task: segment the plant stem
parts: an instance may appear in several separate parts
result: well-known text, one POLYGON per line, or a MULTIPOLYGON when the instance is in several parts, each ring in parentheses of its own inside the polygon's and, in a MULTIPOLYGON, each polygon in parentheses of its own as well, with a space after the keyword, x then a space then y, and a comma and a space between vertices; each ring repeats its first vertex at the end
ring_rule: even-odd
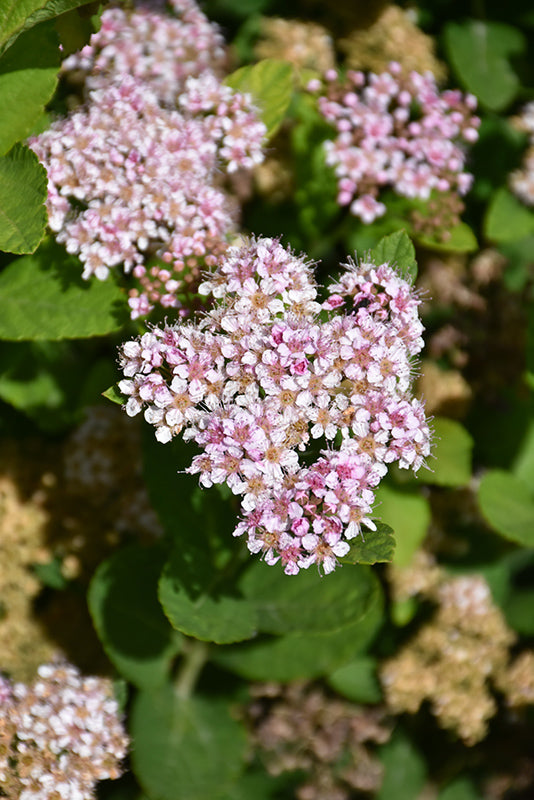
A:
POLYGON ((197 640, 188 640, 186 646, 182 663, 175 682, 175 688, 176 692, 181 698, 186 699, 191 696, 201 671, 208 657, 209 645, 205 642, 197 640))

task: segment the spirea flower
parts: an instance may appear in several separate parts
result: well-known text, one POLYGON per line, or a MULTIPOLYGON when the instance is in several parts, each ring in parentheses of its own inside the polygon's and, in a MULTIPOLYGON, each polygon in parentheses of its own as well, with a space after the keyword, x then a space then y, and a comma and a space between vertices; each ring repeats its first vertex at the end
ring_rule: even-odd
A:
POLYGON ((517 127, 522 131, 528 135, 528 147, 525 153, 521 167, 513 172, 510 177, 510 185, 515 194, 528 206, 534 206, 534 103, 527 103, 517 121, 517 127))
POLYGON ((62 73, 70 77, 83 75, 87 90, 104 88, 114 83, 121 83, 124 75, 130 75, 149 86, 162 104, 174 108, 188 77, 198 77, 207 70, 220 76, 226 71, 227 55, 224 40, 217 27, 206 18, 193 0, 173 0, 168 3, 163 2, 135 2, 133 10, 113 6, 102 11, 100 30, 92 35, 89 43, 80 51, 68 57, 62 64, 62 73))
POLYGON ((477 141, 479 119, 473 115, 477 100, 471 95, 464 96, 458 91, 439 91, 432 73, 419 74, 413 71, 405 75, 398 64, 392 62, 387 72, 365 76, 361 71, 349 71, 345 81, 341 81, 335 70, 327 71, 325 85, 313 80, 310 89, 322 92, 318 99, 319 111, 337 130, 337 138, 325 142, 326 160, 335 170, 338 181, 338 203, 367 224, 384 214, 387 208, 380 198, 381 191, 387 187, 403 197, 427 200, 433 192, 465 194, 471 186, 472 176, 464 171, 466 157, 465 144, 477 141))
POLYGON ((180 111, 162 108, 150 87, 125 74, 121 82, 91 91, 89 103, 30 142, 47 171, 49 226, 70 253, 78 255, 84 266, 83 277, 105 279, 112 268, 121 266, 138 280, 141 288, 130 291, 132 318, 149 312, 157 303, 166 308, 180 308, 180 294, 194 288, 201 267, 214 265, 226 248, 228 234, 235 230, 236 202, 222 186, 223 174, 261 161, 261 145, 266 128, 256 117, 249 98, 221 85, 212 74, 198 79, 190 78, 186 82, 180 111), (210 101, 200 108, 198 98, 205 94, 210 101))
POLYGON ((157 327, 121 347, 120 363, 125 377, 119 387, 128 398, 125 411, 132 416, 142 412, 162 443, 181 433, 201 447, 187 471, 198 475, 201 486, 225 483, 241 498, 241 516, 233 535, 246 535, 249 551, 261 554, 269 565, 280 561, 288 575, 317 563, 327 574, 350 548, 349 541, 361 533, 362 524, 375 528, 370 518, 376 487, 392 462, 416 471, 429 453, 429 431, 422 404, 411 396, 412 359, 422 347, 417 298, 411 286, 387 264, 349 263, 341 279, 330 287, 328 300, 320 304, 310 265, 274 240, 260 239, 244 246, 229 249, 218 267, 198 289, 213 298, 212 310, 196 321, 157 327))
POLYGON ((32 684, 12 683, 0 677, 0 787, 4 796, 11 800, 50 800, 57 798, 64 800, 93 800, 96 783, 101 780, 118 778, 122 774, 121 763, 126 754, 128 742, 109 680, 95 677, 82 677, 74 666, 66 664, 46 664, 39 667, 37 676, 32 684))

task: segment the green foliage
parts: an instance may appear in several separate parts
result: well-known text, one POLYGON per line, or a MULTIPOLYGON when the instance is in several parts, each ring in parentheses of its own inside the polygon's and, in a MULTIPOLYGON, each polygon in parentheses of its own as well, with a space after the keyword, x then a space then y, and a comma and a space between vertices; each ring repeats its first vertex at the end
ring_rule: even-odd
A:
POLYGON ((13 43, 20 34, 41 22, 55 17, 77 7, 87 4, 88 0, 0 0, 0 54, 13 43))
POLYGON ((383 483, 377 489, 376 494, 375 511, 384 519, 395 524, 395 541, 396 545, 393 560, 398 567, 408 566, 415 552, 419 548, 425 537, 431 518, 431 514, 428 500, 419 493, 411 489, 407 491, 383 483))
POLYGON ((386 262, 396 267, 396 269, 403 277, 411 282, 415 281, 417 274, 417 265, 415 251, 413 244, 405 230, 400 230, 388 236, 383 237, 379 242, 376 247, 371 250, 369 255, 371 260, 378 265, 386 262))
POLYGON ((348 564, 356 564, 371 565, 377 563, 382 563, 392 561, 395 548, 395 540, 392 529, 389 525, 376 521, 376 531, 365 531, 359 534, 351 543, 350 551, 341 559, 341 563, 348 564))
POLYGON ((526 39, 519 29, 503 23, 478 20, 469 20, 461 23, 449 22, 445 28, 445 44, 448 55, 458 78, 466 89, 476 95, 481 104, 490 109, 496 111, 506 108, 516 97, 520 84, 519 78, 511 63, 512 57, 525 53, 526 39))
POLYGON ((137 686, 148 689, 162 684, 168 677, 170 666, 181 645, 181 637, 169 624, 159 604, 157 596, 157 585, 165 557, 161 548, 134 545, 116 553, 101 564, 92 580, 88 596, 88 604, 96 630, 108 656, 123 677, 137 686))
POLYGON ((353 702, 360 703, 379 703, 382 699, 382 691, 376 675, 377 663, 376 659, 368 656, 360 656, 336 670, 327 677, 327 681, 331 688, 353 702))
POLYGON ((270 138, 279 127, 287 112, 293 91, 293 67, 289 62, 273 59, 265 59, 253 65, 242 67, 226 78, 224 82, 234 90, 251 94, 261 113, 261 118, 267 128, 267 134, 270 138))
POLYGON ((419 245, 434 251, 444 253, 472 253, 478 250, 478 243, 475 235, 471 228, 464 222, 460 222, 454 227, 448 230, 445 238, 441 234, 433 236, 413 235, 419 245))
POLYGON ((434 432, 432 451, 432 457, 426 466, 419 471, 419 478, 428 483, 443 486, 459 487, 467 484, 471 477, 471 453, 473 445, 472 438, 461 424, 450 419, 437 417, 432 424, 434 432))
POLYGON ((57 74, 60 62, 57 37, 50 23, 45 23, 21 35, 15 43, 0 59, 0 106, 2 113, 0 120, 0 155, 6 154, 16 142, 30 134, 34 126, 44 111, 44 107, 52 97, 57 85, 57 74))
POLYGON ((388 800, 393 797, 397 800, 414 800, 422 790, 426 773, 424 761, 421 755, 409 739, 405 736, 401 730, 397 729, 389 742, 381 748, 381 759, 384 770, 384 777, 381 787, 376 796, 376 800, 388 800))
POLYGON ((47 213, 44 205, 47 194, 47 178, 45 169, 40 165, 36 155, 27 147, 17 143, 8 153, 0 157, 0 249, 14 254, 34 253, 43 236, 47 221, 47 213))
POLYGON ((534 232, 534 214, 529 210, 513 195, 505 188, 501 188, 495 194, 488 208, 484 224, 486 237, 493 242, 502 243, 513 242, 528 236, 534 232))
POLYGON ((134 702, 131 727, 133 769, 147 796, 153 800, 217 800, 230 791, 243 766, 246 740, 244 730, 232 717, 226 704, 214 698, 194 697, 183 697, 168 683, 155 690, 140 692, 134 702))
POLYGON ((440 792, 438 796, 438 800, 480 800, 480 795, 470 780, 464 778, 460 778, 450 783, 447 787, 440 792))
POLYGON ((2 297, 2 315, 0 319, 0 338, 14 340, 57 340, 101 336, 119 329, 128 320, 128 309, 124 293, 120 290, 112 278, 104 281, 82 279, 80 262, 52 242, 45 242, 34 255, 21 258, 11 263, 0 276, 0 293, 2 297))
POLYGON ((503 536, 519 544, 529 547, 534 547, 534 496, 529 487, 522 480, 511 473, 501 470, 490 470, 483 476, 479 488, 478 497, 482 513, 492 527, 503 536))

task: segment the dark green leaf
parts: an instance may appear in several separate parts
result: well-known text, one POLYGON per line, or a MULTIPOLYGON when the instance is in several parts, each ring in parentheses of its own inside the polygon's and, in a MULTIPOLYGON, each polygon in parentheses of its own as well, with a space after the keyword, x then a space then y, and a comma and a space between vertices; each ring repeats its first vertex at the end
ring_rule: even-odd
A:
POLYGON ((16 254, 31 253, 36 249, 44 234, 47 221, 47 212, 44 204, 47 196, 47 177, 45 169, 39 162, 36 155, 26 145, 16 144, 8 153, 0 157, 0 250, 16 254))
POLYGON ((467 20, 460 23, 450 22, 445 26, 445 43, 449 58, 460 81, 466 89, 476 95, 482 104, 492 110, 501 110, 513 101, 519 88, 519 79, 510 62, 511 58, 525 51, 526 39, 519 29, 503 23, 478 20, 467 20))
POLYGON ((39 23, 57 16, 74 8, 87 4, 88 0, 0 0, 0 53, 10 46, 21 33, 39 23))
POLYGON ((513 629, 524 636, 534 636, 534 589, 513 590, 504 605, 505 615, 508 623, 513 629))
POLYGON ((401 230, 384 237, 378 242, 377 246, 370 251, 369 257, 375 264, 379 265, 386 262, 394 266, 399 273, 406 279, 413 283, 417 276, 417 265, 414 245, 405 230, 401 230))
POLYGON ((0 318, 0 338, 15 340, 52 340, 81 338, 103 335, 119 329, 128 319, 126 298, 114 281, 82 280, 79 261, 74 257, 67 255, 63 249, 52 242, 47 242, 33 255, 13 261, 0 276, 0 295, 2 299, 2 314, 0 318))
POLYGON ((167 616, 174 627, 184 633, 204 641, 212 641, 220 644, 246 640, 257 633, 257 616, 255 608, 244 596, 238 585, 221 570, 214 567, 209 545, 201 531, 191 529, 188 539, 177 542, 162 574, 159 587, 159 598, 167 616))
POLYGON ((4 154, 18 141, 29 135, 55 91, 60 61, 60 56, 57 37, 50 23, 45 23, 23 34, 9 50, 0 59, 0 107, 2 111, 0 118, 0 155, 4 154))
POLYGON ((380 749, 380 759, 384 768, 384 778, 380 789, 376 795, 376 800, 415 800, 419 795, 425 782, 425 765, 421 755, 407 737, 406 738, 398 729, 391 740, 380 749))
POLYGON ((471 781, 465 778, 460 778, 455 780, 439 793, 437 800, 481 800, 481 796, 471 781))
POLYGON ((288 109, 293 90, 293 67, 289 62, 273 59, 265 59, 253 65, 242 67, 227 77, 224 82, 233 89, 240 92, 251 94, 261 113, 261 118, 267 128, 267 135, 272 136, 280 125, 288 109))
POLYGON ((486 237, 490 240, 499 243, 514 242, 534 233, 534 214, 528 209, 510 192, 505 188, 501 188, 495 194, 488 208, 484 224, 486 237))
POLYGON ((419 473, 420 479, 428 483, 443 486, 465 486, 471 478, 471 455, 473 444, 472 438, 462 425, 455 421, 445 418, 436 417, 433 422, 434 433, 432 445, 432 458, 428 459, 428 467, 423 467, 419 473))
POLYGON ((366 530, 359 534, 351 543, 351 548, 349 553, 340 560, 342 564, 355 564, 368 565, 392 561, 395 548, 395 541, 392 528, 388 525, 379 521, 375 521, 376 527, 376 531, 366 530))
POLYGON ((167 684, 155 691, 139 693, 134 703, 131 728, 133 769, 146 794, 153 800, 217 800, 230 791, 242 768, 245 754, 246 738, 244 730, 231 716, 225 704, 210 697, 209 701, 201 697, 182 698, 167 684))
POLYGON ((393 557, 394 563, 401 567, 409 564, 415 552, 421 544, 426 534, 431 515, 428 500, 420 494, 413 491, 403 491, 382 483, 377 489, 376 494, 375 511, 383 519, 393 526, 395 535, 395 551, 393 557))
POLYGON ((529 547, 534 546, 534 498, 530 490, 522 480, 511 473, 500 470, 491 470, 484 475, 480 484, 478 497, 482 513, 493 528, 503 536, 519 544, 529 547))
POLYGON ((321 576, 316 569, 301 570, 297 576, 286 576, 279 566, 271 567, 257 560, 246 572, 241 584, 244 594, 256 610, 259 630, 271 634, 294 633, 320 633, 333 632, 354 623, 364 616, 376 588, 367 568, 348 565, 339 568, 332 574, 321 576))
POLYGON ((159 604, 157 597, 157 584, 164 561, 164 555, 158 547, 149 548, 136 545, 119 551, 100 566, 91 583, 88 596, 88 603, 95 627, 108 656, 122 675, 137 686, 146 688, 161 684, 167 679, 171 663, 180 647, 181 637, 172 629, 159 604))

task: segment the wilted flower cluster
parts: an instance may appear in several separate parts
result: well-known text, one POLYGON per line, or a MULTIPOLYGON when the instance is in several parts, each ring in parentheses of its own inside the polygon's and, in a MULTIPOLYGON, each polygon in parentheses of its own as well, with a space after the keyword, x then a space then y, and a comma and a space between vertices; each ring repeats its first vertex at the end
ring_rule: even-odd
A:
POLYGON ((49 226, 70 253, 78 255, 84 266, 83 277, 106 278, 111 268, 121 265, 139 281, 140 289, 131 289, 129 301, 133 317, 148 313, 157 303, 166 308, 181 308, 180 294, 194 288, 201 267, 214 264, 226 247, 226 237, 235 227, 236 203, 221 185, 221 171, 231 172, 240 167, 248 169, 262 158, 261 146, 265 128, 250 106, 250 99, 222 85, 210 72, 199 78, 189 78, 180 99, 181 111, 162 108, 149 86, 125 74, 119 82, 91 91, 88 105, 58 122, 31 143, 47 170, 49 181, 49 226))
POLYGON ((391 733, 383 723, 383 713, 378 709, 364 709, 341 699, 328 697, 320 687, 295 682, 287 686, 275 684, 260 684, 251 686, 252 701, 247 710, 252 729, 253 741, 269 772, 274 775, 298 771, 305 772, 305 780, 296 790, 297 800, 347 800, 353 796, 353 792, 376 792, 382 783, 383 767, 372 751, 372 746, 386 742, 391 733))
POLYGON ((512 173, 510 177, 510 183, 511 187, 517 196, 526 204, 530 206, 534 206, 534 103, 529 103, 524 108, 518 120, 518 127, 523 131, 528 134, 529 145, 523 159, 523 162, 520 168, 512 173))
POLYGON ((269 58, 287 60, 299 69, 311 69, 322 72, 334 67, 335 59, 333 42, 328 30, 316 23, 296 20, 290 20, 278 17, 265 17, 261 19, 260 38, 255 47, 255 54, 258 59, 269 58))
POLYGON ((153 0, 150 2, 136 2, 133 11, 123 7, 109 7, 102 12, 100 30, 92 35, 89 43, 80 51, 68 57, 62 64, 62 71, 67 77, 84 76, 86 89, 105 88, 114 83, 121 83, 124 75, 130 75, 150 86, 162 104, 174 107, 189 76, 197 77, 208 70, 220 76, 224 71, 227 60, 226 48, 222 36, 215 25, 209 21, 193 0, 153 0))
POLYGON ((419 302, 411 286, 387 264, 348 264, 339 281, 330 286, 328 299, 320 305, 310 266, 303 257, 296 257, 276 240, 263 239, 229 250, 218 268, 198 289, 214 297, 213 309, 198 321, 156 328, 121 347, 121 365, 126 378, 118 386, 129 398, 125 409, 130 416, 144 411, 145 419, 156 427, 156 438, 163 443, 182 432, 202 449, 187 471, 198 474, 201 486, 225 483, 240 497, 242 517, 233 535, 246 534, 249 551, 262 554, 269 565, 281 560, 288 575, 315 563, 329 573, 350 548, 349 542, 361 532, 361 523, 375 527, 369 518, 374 500, 374 490, 392 462, 416 471, 429 453, 429 431, 422 404, 410 395, 412 359, 422 348, 422 328, 417 312, 419 302))
POLYGON ((479 119, 472 114, 477 102, 472 95, 463 96, 459 91, 439 92, 433 74, 412 72, 405 76, 399 64, 392 62, 387 72, 366 76, 361 71, 348 71, 346 81, 341 82, 336 70, 327 71, 325 88, 318 80, 311 81, 309 89, 325 93, 317 99, 321 113, 337 130, 336 140, 325 142, 327 164, 334 167, 338 180, 338 204, 350 207, 350 212, 367 224, 386 213, 386 206, 380 200, 380 191, 388 186, 400 196, 427 200, 432 192, 465 194, 471 186, 472 176, 464 171, 466 156, 463 143, 476 141, 479 119))
POLYGON ((101 780, 118 778, 122 772, 120 763, 126 754, 128 744, 109 680, 95 677, 82 677, 73 666, 66 664, 47 664, 40 667, 36 678, 32 684, 12 683, 0 676, 0 787, 2 794, 10 800, 90 800, 95 797, 95 784, 101 780))
POLYGON ((426 699, 430 701, 433 712, 443 727, 455 731, 469 746, 486 737, 488 720, 497 712, 497 705, 491 691, 491 683, 505 694, 510 705, 517 706, 534 702, 534 655, 527 651, 509 665, 509 650, 517 637, 507 625, 503 615, 492 599, 489 586, 481 575, 470 575, 451 578, 428 557, 421 555, 412 566, 395 577, 394 582, 400 597, 421 594, 437 603, 437 610, 433 618, 425 624, 397 655, 385 662, 380 673, 388 705, 396 712, 415 713, 426 699))

